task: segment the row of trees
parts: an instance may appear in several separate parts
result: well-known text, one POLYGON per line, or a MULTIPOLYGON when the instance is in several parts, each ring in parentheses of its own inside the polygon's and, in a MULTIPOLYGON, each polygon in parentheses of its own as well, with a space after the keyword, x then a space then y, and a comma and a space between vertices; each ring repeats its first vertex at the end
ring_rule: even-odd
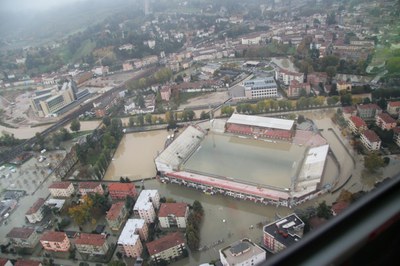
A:
POLYGON ((187 243, 189 247, 192 251, 197 251, 199 247, 200 241, 200 225, 203 219, 204 215, 204 211, 202 206, 200 202, 196 200, 193 204, 191 213, 189 214, 187 222, 186 233, 187 243))
POLYGON ((155 84, 160 84, 164 83, 168 81, 172 78, 173 74, 172 70, 168 68, 162 68, 152 75, 148 77, 144 78, 140 78, 139 80, 136 79, 129 82, 128 82, 127 86, 129 90, 134 90, 143 89, 155 84))

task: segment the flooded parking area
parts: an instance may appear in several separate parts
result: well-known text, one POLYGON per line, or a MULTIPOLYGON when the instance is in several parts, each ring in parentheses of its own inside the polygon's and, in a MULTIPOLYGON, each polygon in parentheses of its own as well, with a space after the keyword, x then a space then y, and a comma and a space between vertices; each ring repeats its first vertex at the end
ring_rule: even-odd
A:
POLYGON ((201 145, 193 155, 188 159, 184 165, 184 170, 198 172, 225 177, 248 182, 267 185, 279 188, 285 188, 290 187, 292 177, 295 176, 300 166, 306 150, 305 147, 292 144, 288 142, 265 140, 258 140, 250 138, 244 138, 229 135, 212 133, 210 132, 201 143, 201 145))
POLYGON ((120 180, 120 177, 127 177, 131 180, 140 180, 146 178, 154 177, 156 174, 156 168, 154 163, 154 159, 159 151, 163 149, 165 141, 169 133, 167 130, 160 130, 158 131, 152 131, 128 134, 125 134, 120 143, 109 166, 105 175, 104 180, 120 180))

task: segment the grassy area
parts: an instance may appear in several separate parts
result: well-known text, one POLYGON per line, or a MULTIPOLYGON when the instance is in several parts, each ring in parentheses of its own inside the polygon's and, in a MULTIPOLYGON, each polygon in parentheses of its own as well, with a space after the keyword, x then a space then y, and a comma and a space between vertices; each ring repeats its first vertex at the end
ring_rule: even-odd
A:
POLYGON ((78 61, 81 58, 90 54, 96 47, 96 42, 89 40, 91 39, 86 39, 88 40, 84 41, 76 53, 73 55, 72 60, 74 62, 78 61))
POLYGON ((180 104, 184 104, 188 102, 188 100, 194 98, 204 95, 210 94, 210 92, 181 92, 179 95, 179 100, 180 104))
POLYGON ((72 136, 72 139, 76 139, 75 138, 89 134, 93 133, 92 132, 92 130, 87 130, 85 131, 72 132, 71 134, 72 136))

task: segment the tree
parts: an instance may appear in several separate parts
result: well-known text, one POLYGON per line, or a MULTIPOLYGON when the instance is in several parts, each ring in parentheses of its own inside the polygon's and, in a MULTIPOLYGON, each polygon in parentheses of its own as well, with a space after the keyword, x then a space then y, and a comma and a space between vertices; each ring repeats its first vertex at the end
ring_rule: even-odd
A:
POLYGON ((111 123, 111 118, 107 116, 103 117, 102 121, 105 126, 108 127, 111 123))
POLYGON ((233 107, 229 106, 223 106, 221 109, 221 115, 224 116, 230 116, 232 115, 234 111, 233 107))
POLYGON ((364 166, 369 172, 373 173, 377 171, 377 170, 385 165, 384 162, 383 158, 380 156, 375 152, 372 152, 364 156, 364 166))
POLYGON ((124 262, 120 261, 112 261, 108 263, 108 266, 126 266, 126 264, 124 262))
POLYGON ((93 206, 93 200, 87 195, 83 197, 83 202, 75 206, 71 207, 68 209, 68 213, 72 218, 75 222, 76 224, 81 225, 82 225, 88 221, 91 217, 91 210, 93 206))
POLYGON ((77 132, 79 131, 81 126, 79 120, 77 119, 73 119, 70 125, 71 132, 72 131, 77 132))
POLYGON ((210 117, 209 111, 207 114, 205 111, 202 111, 200 115, 200 119, 202 120, 211 118, 210 117))
POLYGON ((193 203, 193 211, 196 213, 198 213, 202 215, 204 214, 204 210, 201 203, 199 201, 195 200, 193 203))
POLYGON ((321 218, 330 219, 328 218, 332 217, 332 213, 330 208, 326 203, 324 200, 323 202, 318 205, 317 210, 317 216, 321 218))
POLYGON ((153 116, 149 113, 148 112, 145 116, 145 120, 147 124, 152 124, 152 119, 153 121, 152 117, 153 116))

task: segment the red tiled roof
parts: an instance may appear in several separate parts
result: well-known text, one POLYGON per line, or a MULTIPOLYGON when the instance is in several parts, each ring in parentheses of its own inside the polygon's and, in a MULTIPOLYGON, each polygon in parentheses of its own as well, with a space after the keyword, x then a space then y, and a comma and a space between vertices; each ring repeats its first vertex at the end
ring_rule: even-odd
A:
POLYGON ((370 104, 366 104, 358 105, 356 106, 360 109, 372 109, 381 110, 381 109, 378 105, 371 103, 370 104))
POLYGON ((26 213, 26 215, 30 215, 35 213, 44 205, 45 201, 45 199, 41 198, 39 198, 30 208, 26 213))
POLYGON ((101 183, 95 182, 80 182, 79 185, 79 189, 94 189, 99 186, 101 186, 101 183))
POLYGON ((380 140, 379 136, 373 131, 371 130, 365 130, 362 134, 371 142, 379 142, 380 140))
POLYGON ((104 244, 106 240, 106 236, 99 234, 90 234, 82 233, 76 238, 75 243, 76 244, 81 245, 85 245, 100 246, 104 245, 104 244))
POLYGON ((151 256, 159 253, 168 249, 184 243, 184 238, 182 233, 178 232, 174 232, 154 241, 150 242, 146 244, 148 251, 151 256))
POLYGON ((129 191, 133 189, 131 188, 135 189, 135 187, 133 183, 112 183, 108 185, 109 192, 110 191, 129 191))
POLYGON ((107 218, 109 220, 114 220, 118 217, 121 212, 121 211, 125 204, 125 202, 121 201, 121 202, 114 203, 111 207, 107 213, 106 219, 107 218))
POLYGON ((356 111, 356 108, 353 106, 346 106, 348 107, 344 107, 342 108, 344 113, 352 113, 356 111))
POLYGON ((347 202, 342 201, 340 202, 336 202, 338 203, 333 204, 331 209, 337 214, 339 214, 345 210, 349 205, 349 203, 347 202))
POLYGON ((55 189, 66 189, 73 183, 69 182, 55 182, 53 183, 47 188, 52 189, 50 188, 55 189))
POLYGON ((24 227, 14 227, 6 236, 9 238, 13 238, 26 239, 30 237, 31 235, 35 230, 34 228, 24 227))
POLYGON ((28 260, 23 259, 19 259, 14 265, 15 266, 37 266, 41 265, 41 262, 40 261, 28 260))
POLYGON ((175 215, 177 217, 184 217, 186 213, 188 205, 185 203, 162 203, 160 207, 158 216, 161 217, 166 217, 171 214, 175 215))
POLYGON ((67 238, 67 236, 65 232, 50 231, 46 231, 42 236, 40 240, 43 241, 56 242, 60 242, 64 241, 65 238, 67 238))
POLYGON ((366 127, 367 126, 364 120, 361 118, 357 116, 351 116, 350 118, 354 125, 358 128, 362 127, 366 127))
POLYGON ((396 101, 392 102, 390 102, 387 104, 391 107, 400 107, 400 101, 396 101))
POLYGON ((393 124, 391 123, 396 123, 396 120, 392 118, 389 114, 385 113, 380 113, 382 114, 378 114, 377 116, 386 123, 388 123, 393 124))
POLYGON ((0 258, 0 266, 4 266, 9 260, 4 258, 0 258))

